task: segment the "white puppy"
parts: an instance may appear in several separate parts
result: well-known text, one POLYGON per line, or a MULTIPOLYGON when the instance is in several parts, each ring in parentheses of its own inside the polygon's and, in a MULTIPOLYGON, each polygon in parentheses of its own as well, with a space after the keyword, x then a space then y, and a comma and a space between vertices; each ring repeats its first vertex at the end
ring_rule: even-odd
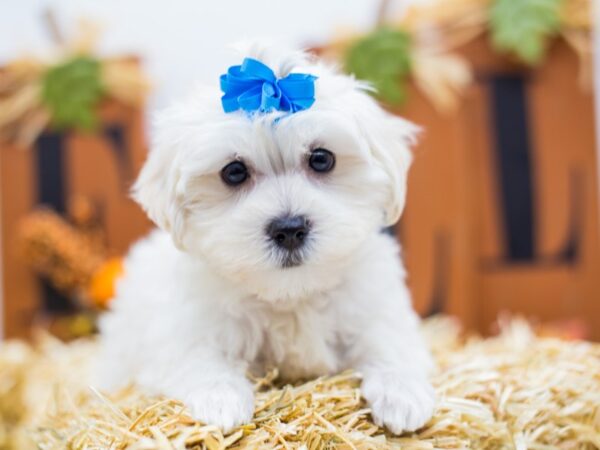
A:
POLYGON ((184 401, 198 420, 228 430, 253 418, 253 391, 246 372, 275 365, 286 379, 319 376, 354 367, 363 374, 362 393, 371 408, 374 421, 396 433, 421 427, 433 415, 434 393, 427 376, 432 362, 419 332, 419 319, 412 309, 397 243, 381 229, 397 221, 403 208, 415 126, 382 110, 357 80, 312 62, 302 54, 281 54, 271 48, 253 48, 246 54, 266 64, 281 78, 294 71, 315 74, 315 102, 309 109, 291 114, 277 111, 250 115, 242 111, 224 113, 217 88, 205 88, 158 117, 153 148, 135 186, 135 197, 162 231, 157 231, 134 246, 126 261, 126 276, 119 282, 112 309, 101 321, 102 346, 101 385, 109 388, 132 381, 145 388, 184 401))

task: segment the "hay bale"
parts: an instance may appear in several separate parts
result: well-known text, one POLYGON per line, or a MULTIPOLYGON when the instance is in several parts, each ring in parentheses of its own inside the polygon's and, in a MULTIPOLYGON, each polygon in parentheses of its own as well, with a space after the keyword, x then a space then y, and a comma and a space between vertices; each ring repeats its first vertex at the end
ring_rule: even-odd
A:
POLYGON ((57 403, 57 398, 68 397, 75 402, 83 402, 87 397, 88 385, 86 381, 90 378, 89 368, 90 356, 96 351, 96 344, 90 340, 82 340, 66 344, 46 334, 36 334, 36 346, 31 346, 21 341, 10 341, 2 343, 0 347, 0 450, 25 450, 38 448, 31 438, 31 425, 38 422, 47 415, 51 407, 57 403))
MULTIPOLYGON (((372 424, 367 407, 360 398, 358 374, 350 372, 291 386, 279 385, 274 372, 255 381, 257 393, 254 421, 225 436, 218 429, 195 422, 181 403, 171 399, 147 396, 131 387, 109 397, 82 385, 71 376, 70 386, 56 376, 67 367, 77 374, 85 364, 81 359, 81 350, 86 344, 88 353, 94 343, 61 345, 63 369, 50 374, 40 372, 36 358, 26 363, 38 373, 26 380, 24 390, 29 390, 29 383, 37 384, 37 396, 48 397, 39 390, 41 385, 53 392, 51 407, 38 405, 39 412, 25 424, 29 429, 33 440, 40 449, 177 449, 322 448, 374 449, 395 448, 424 449, 449 448, 506 449, 600 449, 600 345, 584 342, 572 342, 536 337, 524 321, 511 321, 498 337, 462 339, 455 325, 447 319, 428 321, 424 327, 439 366, 433 379, 439 398, 435 415, 427 425, 417 432, 395 437, 372 424), (75 357, 71 363, 66 360, 72 351, 75 357), (30 378, 42 377, 44 381, 34 380, 30 378)), ((46 366, 53 360, 42 351, 38 355, 46 366)), ((55 346, 53 358, 60 353, 55 346)))

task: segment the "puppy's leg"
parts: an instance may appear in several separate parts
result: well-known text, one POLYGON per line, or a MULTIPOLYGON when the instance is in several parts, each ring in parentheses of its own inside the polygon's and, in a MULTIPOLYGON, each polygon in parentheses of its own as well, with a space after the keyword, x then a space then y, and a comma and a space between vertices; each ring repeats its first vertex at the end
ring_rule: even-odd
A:
POLYGON ((209 354, 203 353, 195 355, 191 355, 183 362, 174 367, 170 367, 171 371, 168 376, 162 380, 162 391, 165 395, 180 399, 190 408, 191 413, 194 418, 206 424, 217 426, 226 432, 239 425, 249 422, 252 418, 254 410, 254 400, 253 387, 245 375, 245 364, 230 362, 209 354))
POLYGON ((377 425, 386 427, 396 435, 404 431, 413 431, 423 426, 432 416, 435 404, 435 394, 427 374, 433 365, 418 330, 412 323, 407 324, 400 318, 396 318, 398 323, 390 323, 387 319, 374 324, 363 334, 360 345, 361 353, 357 366, 363 375, 361 390, 363 396, 370 405, 374 421, 377 425))

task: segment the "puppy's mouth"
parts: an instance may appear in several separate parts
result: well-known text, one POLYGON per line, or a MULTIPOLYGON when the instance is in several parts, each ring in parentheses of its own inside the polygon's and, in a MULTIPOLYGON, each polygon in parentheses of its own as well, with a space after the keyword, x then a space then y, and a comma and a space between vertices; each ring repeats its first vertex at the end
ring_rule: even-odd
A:
POLYGON ((302 264, 304 259, 302 254, 298 251, 285 252, 282 256, 281 263, 280 263, 282 268, 291 268, 299 266, 302 264))

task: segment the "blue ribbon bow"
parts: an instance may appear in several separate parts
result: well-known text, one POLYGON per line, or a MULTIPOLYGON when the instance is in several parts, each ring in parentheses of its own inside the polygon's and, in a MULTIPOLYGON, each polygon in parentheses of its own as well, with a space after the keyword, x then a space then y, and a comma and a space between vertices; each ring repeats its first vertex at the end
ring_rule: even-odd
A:
POLYGON ((256 111, 267 112, 274 110, 296 112, 310 108, 315 100, 314 80, 318 77, 308 74, 292 73, 283 78, 277 79, 273 71, 260 61, 250 58, 245 58, 242 65, 231 66, 225 74, 221 75, 220 80, 221 89, 224 93, 221 100, 224 111, 228 113, 241 109, 247 112, 252 112, 256 111))

